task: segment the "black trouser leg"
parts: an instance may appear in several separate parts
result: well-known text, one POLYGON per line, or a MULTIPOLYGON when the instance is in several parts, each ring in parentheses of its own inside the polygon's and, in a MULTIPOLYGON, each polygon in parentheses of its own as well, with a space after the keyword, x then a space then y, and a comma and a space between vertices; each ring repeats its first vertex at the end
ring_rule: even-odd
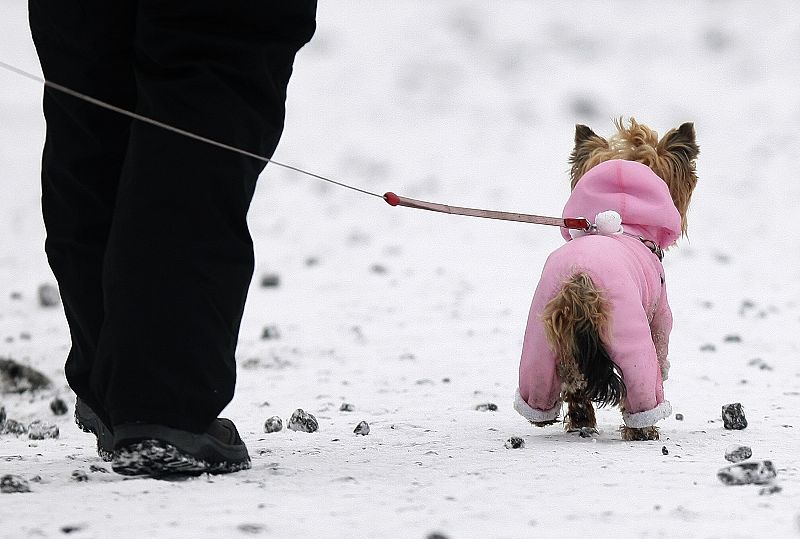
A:
MULTIPOLYGON (((101 396, 113 424, 142 420, 197 432, 204 430, 232 398, 235 381, 235 351, 245 300, 254 267, 253 247, 245 218, 263 162, 197 142, 136 121, 131 129, 103 270, 105 313, 92 380, 93 390, 101 396)), ((135 44, 138 112, 176 126, 268 157, 272 156, 283 128, 285 95, 295 53, 313 34, 315 2, 286 1, 212 0, 139 1, 135 44)))
MULTIPOLYGON (((245 298, 253 267, 253 252, 245 217, 262 163, 207 146, 49 92, 45 100, 48 135, 43 163, 43 209, 48 233, 47 252, 61 288, 74 344, 66 366, 71 386, 113 424, 131 421, 155 422, 193 431, 202 431, 231 399, 235 380, 234 354, 245 298)), ((163 121, 270 157, 283 127, 285 93, 295 53, 314 32, 315 1, 148 1, 87 4, 63 0, 31 0, 31 25, 46 77, 163 121), (114 13, 120 27, 96 22, 103 13, 114 13)))
MULTIPOLYGON (((51 267, 58 281, 71 334, 72 345, 65 367, 67 379, 78 396, 102 413, 98 397, 90 391, 89 382, 103 318, 103 302, 101 272, 116 196, 117 186, 127 148, 130 120, 58 92, 45 90, 43 104, 47 127, 42 163, 42 209, 47 232, 46 250, 51 267)), ((135 3, 128 1, 30 0, 29 9, 32 34, 46 78, 125 108, 134 108, 136 100, 132 62, 133 18, 135 3)))

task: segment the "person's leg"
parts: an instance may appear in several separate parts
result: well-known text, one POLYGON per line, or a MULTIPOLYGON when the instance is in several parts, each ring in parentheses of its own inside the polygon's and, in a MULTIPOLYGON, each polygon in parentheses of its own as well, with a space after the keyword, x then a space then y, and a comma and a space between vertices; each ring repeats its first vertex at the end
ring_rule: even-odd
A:
MULTIPOLYGON (((92 381, 93 390, 100 395, 114 425, 145 423, 196 433, 204 433, 233 396, 235 378, 234 356, 243 308, 255 261, 246 215, 263 162, 219 149, 146 124, 133 122, 105 260, 104 279, 105 316, 92 381)), ((275 149, 283 128, 285 95, 295 53, 313 35, 316 1, 141 0, 138 5, 135 59, 138 90, 137 113, 269 157, 275 149)))
MULTIPOLYGON (((46 250, 51 267, 58 282, 71 335, 72 345, 65 368, 68 381, 77 396, 103 416, 103 410, 89 383, 103 318, 102 269, 118 183, 128 142, 129 119, 61 93, 46 89, 43 104, 47 127, 42 164, 42 210, 47 233, 46 250)), ((125 108, 134 108, 136 99, 132 59, 134 13, 132 1, 29 0, 29 11, 31 30, 45 78, 125 108)))

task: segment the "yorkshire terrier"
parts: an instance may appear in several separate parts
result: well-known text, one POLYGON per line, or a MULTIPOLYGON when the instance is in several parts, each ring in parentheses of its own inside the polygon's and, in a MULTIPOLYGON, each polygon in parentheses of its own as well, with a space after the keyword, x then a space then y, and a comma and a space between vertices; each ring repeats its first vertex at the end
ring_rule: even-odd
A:
POLYGON ((569 406, 564 421, 567 431, 597 432, 594 404, 620 406, 624 424, 620 429, 623 440, 658 440, 659 434, 656 423, 672 414, 670 403, 664 399, 663 382, 669 373, 668 342, 673 320, 667 299, 662 261, 664 249, 672 246, 686 232, 688 204, 697 182, 695 161, 699 153, 693 123, 685 123, 659 138, 656 132, 632 118, 626 127, 621 118, 615 122, 617 133, 606 140, 584 125, 576 125, 574 149, 570 155, 572 191, 564 209, 563 217, 584 217, 593 224, 585 231, 561 230, 567 243, 549 255, 531 305, 522 352, 515 409, 537 427, 555 423, 564 401, 569 406))

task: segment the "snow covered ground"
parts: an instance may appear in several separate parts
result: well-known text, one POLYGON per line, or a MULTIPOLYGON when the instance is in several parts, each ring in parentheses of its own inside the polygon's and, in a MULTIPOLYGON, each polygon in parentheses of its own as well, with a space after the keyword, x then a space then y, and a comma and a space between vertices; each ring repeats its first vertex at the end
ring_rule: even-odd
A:
MULTIPOLYGON (((800 5, 791 0, 634 2, 340 0, 320 3, 318 35, 297 59, 284 138, 275 158, 361 187, 459 205, 558 215, 568 193, 567 162, 576 121, 609 135, 614 116, 633 116, 660 131, 694 120, 702 152, 688 235, 664 260, 675 319, 667 397, 684 419, 662 421, 662 441, 620 442, 618 411, 599 412, 600 437, 585 440, 556 426, 536 430, 511 409, 528 304, 546 255, 562 241, 556 229, 391 208, 379 200, 271 166, 263 175, 250 214, 259 261, 241 334, 238 390, 225 414, 236 420, 253 456, 253 470, 227 476, 164 481, 118 477, 94 454, 93 439, 70 423, 74 399, 62 379, 69 334, 60 309, 39 307, 36 288, 53 280, 42 252, 44 234, 39 211, 38 164, 43 136, 39 86, 0 71, 0 354, 38 368, 57 382, 54 392, 0 396, 9 417, 25 422, 40 418, 60 426, 59 439, 39 441, 0 435, 0 473, 32 478, 30 494, 0 494, 0 536, 119 536, 427 537, 436 532, 448 537, 720 537, 797 536, 800 531, 800 436, 800 257, 796 246, 800 147, 800 5), (772 459, 781 491, 761 494, 761 486, 725 486, 716 478, 726 447, 736 442, 751 446, 754 460, 772 459), (263 421, 276 414, 286 419, 298 407, 317 415, 318 433, 263 433, 263 421), (741 401, 750 425, 743 431, 723 430, 720 406, 741 401), (71 407, 68 416, 54 416, 47 405, 56 393, 71 407), (524 449, 506 449, 503 443, 513 435, 525 439, 524 449), (368 437, 352 434, 361 419, 372 427, 368 437), (260 287, 263 275, 278 275, 279 287, 260 287), (498 411, 475 411, 481 403, 496 403, 498 411), (88 482, 72 479, 75 470, 86 472, 88 482), (261 339, 268 325, 278 338, 261 339)), ((0 59, 39 73, 22 0, 0 0, 0 59)))

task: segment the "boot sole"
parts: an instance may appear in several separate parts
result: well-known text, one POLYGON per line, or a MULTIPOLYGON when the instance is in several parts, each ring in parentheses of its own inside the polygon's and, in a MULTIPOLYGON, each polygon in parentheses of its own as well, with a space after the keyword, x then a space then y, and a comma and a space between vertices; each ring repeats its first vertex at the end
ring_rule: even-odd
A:
POLYGON ((116 427, 115 453, 112 468, 115 472, 125 475, 146 475, 154 477, 169 475, 198 475, 204 473, 217 474, 230 473, 251 468, 251 464, 245 443, 232 445, 226 444, 207 434, 196 434, 160 425, 144 424, 129 424, 116 427))
POLYGON ((113 459, 112 468, 116 473, 129 476, 140 476, 161 477, 175 475, 200 475, 205 473, 214 474, 231 473, 251 468, 250 460, 238 462, 210 462, 191 456, 173 445, 155 438, 134 443, 119 449, 113 459))

